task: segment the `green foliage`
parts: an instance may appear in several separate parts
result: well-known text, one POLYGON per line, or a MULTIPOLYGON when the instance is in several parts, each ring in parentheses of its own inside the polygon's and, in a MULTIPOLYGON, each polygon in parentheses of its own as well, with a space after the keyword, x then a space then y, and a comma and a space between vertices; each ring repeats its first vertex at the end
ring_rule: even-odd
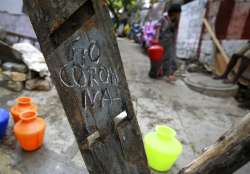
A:
POLYGON ((126 12, 130 13, 136 11, 137 9, 137 0, 109 0, 107 1, 110 8, 113 14, 114 11, 117 15, 121 15, 119 14, 126 12))
POLYGON ((123 7, 123 5, 122 0, 109 0, 110 4, 111 5, 112 5, 115 10, 118 11, 123 7))

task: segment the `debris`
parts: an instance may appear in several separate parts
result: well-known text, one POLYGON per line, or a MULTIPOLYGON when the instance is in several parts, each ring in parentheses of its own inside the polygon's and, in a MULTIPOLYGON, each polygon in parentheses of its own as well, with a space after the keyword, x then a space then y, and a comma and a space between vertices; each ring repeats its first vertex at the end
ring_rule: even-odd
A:
POLYGON ((5 43, 0 41, 0 51, 1 55, 0 56, 1 60, 0 73, 0 79, 1 85, 11 90, 16 91, 21 91, 24 87, 25 83, 26 89, 33 90, 51 90, 52 84, 49 79, 49 72, 43 56, 39 50, 32 45, 28 43, 16 43, 11 47, 5 43))
POLYGON ((41 78, 42 77, 49 76, 49 73, 47 65, 46 65, 44 57, 42 53, 36 48, 32 45, 28 43, 17 43, 13 45, 13 48, 21 52, 22 53, 22 57, 23 61, 28 67, 31 70, 38 72, 41 78))
POLYGON ((3 70, 8 71, 14 71, 24 73, 26 73, 28 69, 27 69, 26 65, 20 63, 6 62, 2 65, 3 70))
POLYGON ((207 72, 212 73, 213 71, 213 67, 211 65, 205 64, 204 63, 204 68, 205 68, 207 72))
POLYGON ((24 73, 17 72, 7 71, 3 71, 4 79, 6 80, 10 80, 18 82, 21 82, 26 80, 26 74, 24 73))
POLYGON ((47 79, 29 79, 31 80, 27 80, 25 84, 25 89, 30 90, 42 90, 46 91, 50 90, 52 86, 51 82, 47 79))
POLYGON ((200 67, 199 65, 192 63, 193 64, 189 64, 187 68, 187 71, 190 72, 199 72, 201 68, 200 67))
POLYGON ((9 81, 7 81, 6 87, 11 90, 18 92, 22 91, 24 86, 23 83, 23 82, 9 81))

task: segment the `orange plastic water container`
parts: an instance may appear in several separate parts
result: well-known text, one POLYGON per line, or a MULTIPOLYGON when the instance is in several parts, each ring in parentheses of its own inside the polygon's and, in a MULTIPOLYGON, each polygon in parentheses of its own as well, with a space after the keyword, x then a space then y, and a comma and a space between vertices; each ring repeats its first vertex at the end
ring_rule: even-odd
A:
POLYGON ((13 117, 14 123, 17 123, 20 119, 20 114, 26 111, 32 111, 37 112, 37 107, 36 105, 32 103, 32 99, 29 97, 22 96, 24 97, 20 97, 16 99, 16 103, 18 103, 10 108, 12 109, 10 109, 12 117, 13 117))
POLYGON ((38 149, 42 146, 44 138, 45 131, 46 125, 44 119, 37 117, 37 116, 36 112, 32 111, 26 111, 20 115, 20 120, 14 127, 14 132, 17 139, 23 149, 27 151, 33 151, 38 149))

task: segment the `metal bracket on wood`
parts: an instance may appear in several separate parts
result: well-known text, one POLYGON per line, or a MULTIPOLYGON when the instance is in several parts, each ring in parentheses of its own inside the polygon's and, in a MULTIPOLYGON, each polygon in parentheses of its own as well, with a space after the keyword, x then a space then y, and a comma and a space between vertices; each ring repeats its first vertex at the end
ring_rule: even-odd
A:
POLYGON ((128 112, 124 111, 122 112, 115 117, 114 117, 113 121, 114 120, 115 129, 123 120, 125 120, 127 117, 127 113, 128 112))
POLYGON ((100 136, 100 135, 99 131, 97 131, 87 137, 88 146, 90 147, 95 141, 96 143, 96 141, 100 136))

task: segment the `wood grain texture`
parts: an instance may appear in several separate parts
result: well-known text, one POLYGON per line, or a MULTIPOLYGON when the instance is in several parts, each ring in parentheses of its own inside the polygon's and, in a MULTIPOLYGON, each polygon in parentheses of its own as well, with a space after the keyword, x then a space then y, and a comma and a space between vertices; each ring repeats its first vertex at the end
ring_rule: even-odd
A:
POLYGON ((179 174, 231 174, 248 162, 250 159, 250 114, 246 115, 238 124, 234 126, 218 139, 216 143, 207 148, 205 152, 203 153, 186 167, 179 172, 179 174))
POLYGON ((112 31, 112 26, 106 5, 103 1, 90 0, 86 1, 78 0, 53 0, 25 0, 24 2, 27 7, 34 29, 36 33, 51 74, 69 121, 74 133, 88 170, 92 174, 148 174, 151 172, 148 168, 141 134, 133 108, 129 91, 116 39, 112 31), (119 124, 114 124, 114 118, 123 111, 126 111, 127 117, 119 122, 119 124), (86 5, 94 10, 80 11, 85 9, 86 5), (84 14, 83 18, 79 18, 84 14))

